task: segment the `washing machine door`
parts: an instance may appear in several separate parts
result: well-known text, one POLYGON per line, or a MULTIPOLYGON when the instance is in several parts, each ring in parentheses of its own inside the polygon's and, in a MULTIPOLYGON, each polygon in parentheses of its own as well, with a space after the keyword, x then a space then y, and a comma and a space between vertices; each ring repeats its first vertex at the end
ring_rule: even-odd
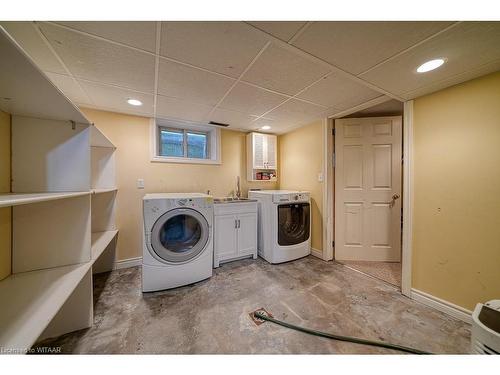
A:
POLYGON ((185 208, 178 208, 167 212, 158 218, 152 228, 151 235, 151 246, 156 255, 163 260, 170 263, 183 263, 195 258, 204 250, 209 239, 209 226, 207 220, 196 210, 185 208))

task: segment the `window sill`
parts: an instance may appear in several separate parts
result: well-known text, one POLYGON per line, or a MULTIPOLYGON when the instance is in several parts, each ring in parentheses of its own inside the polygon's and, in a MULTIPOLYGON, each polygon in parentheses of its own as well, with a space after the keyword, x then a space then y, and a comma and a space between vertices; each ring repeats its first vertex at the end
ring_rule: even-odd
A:
POLYGON ((221 165, 223 161, 219 160, 208 159, 186 158, 181 158, 161 157, 158 156, 151 158, 151 162, 170 163, 193 164, 202 164, 217 165, 221 165))

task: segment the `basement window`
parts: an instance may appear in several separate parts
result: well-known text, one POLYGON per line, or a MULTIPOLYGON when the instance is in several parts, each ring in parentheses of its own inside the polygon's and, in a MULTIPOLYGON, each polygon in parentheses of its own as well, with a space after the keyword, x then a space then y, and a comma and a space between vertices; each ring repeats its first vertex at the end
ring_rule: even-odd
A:
POLYGON ((220 164, 220 130, 212 126, 196 124, 167 121, 168 120, 157 120, 152 123, 152 140, 153 150, 152 161, 178 163, 216 164, 220 164))

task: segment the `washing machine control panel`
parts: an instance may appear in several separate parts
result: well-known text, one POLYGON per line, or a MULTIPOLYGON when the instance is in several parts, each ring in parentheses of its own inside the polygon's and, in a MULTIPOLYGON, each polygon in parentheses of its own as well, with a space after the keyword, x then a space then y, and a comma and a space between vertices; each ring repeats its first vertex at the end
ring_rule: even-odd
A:
POLYGON ((176 202, 179 207, 200 208, 209 208, 213 205, 213 201, 210 199, 195 199, 188 198, 184 199, 180 199, 176 202))

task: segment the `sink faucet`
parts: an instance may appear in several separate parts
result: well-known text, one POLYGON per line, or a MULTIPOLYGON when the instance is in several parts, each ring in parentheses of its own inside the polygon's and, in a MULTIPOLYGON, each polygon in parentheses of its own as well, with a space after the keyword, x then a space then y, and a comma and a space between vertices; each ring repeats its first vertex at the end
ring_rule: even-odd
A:
POLYGON ((236 198, 241 198, 240 180, 240 176, 237 176, 236 191, 236 198))

